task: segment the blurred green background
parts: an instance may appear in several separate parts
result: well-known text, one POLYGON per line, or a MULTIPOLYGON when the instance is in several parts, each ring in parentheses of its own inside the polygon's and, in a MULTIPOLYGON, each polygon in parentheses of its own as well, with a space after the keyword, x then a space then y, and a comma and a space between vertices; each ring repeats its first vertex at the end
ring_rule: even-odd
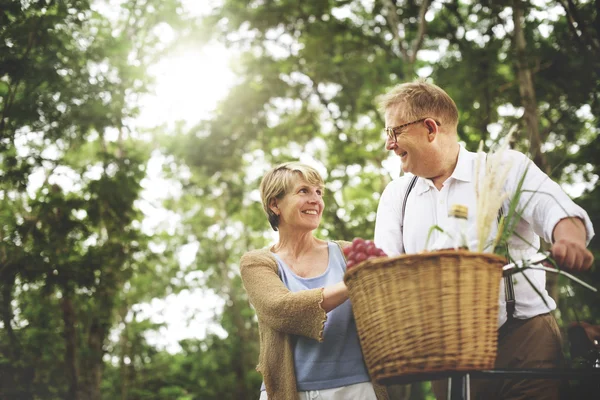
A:
MULTIPOLYGON (((257 399, 261 376, 254 370, 258 355, 258 328, 238 275, 238 260, 245 251, 265 246, 275 240, 261 208, 257 188, 262 173, 273 164, 298 158, 320 169, 326 180, 326 212, 318 236, 333 239, 372 238, 378 197, 386 184, 399 174, 399 161, 384 150, 383 122, 373 100, 395 84, 424 77, 448 90, 460 109, 459 139, 473 151, 483 139, 487 148, 518 124, 514 147, 527 153, 588 211, 597 229, 600 225, 599 167, 600 69, 600 5, 597 1, 548 1, 254 0, 0 0, 0 399, 136 400, 257 399)), ((560 306, 556 315, 562 327, 578 319, 600 324, 599 297, 559 279, 549 279, 548 288, 560 306)), ((431 399, 428 383, 397 390, 394 398, 431 399)), ((582 278, 599 287, 600 274, 596 268, 582 278)), ((590 247, 600 257, 598 239, 590 247)))

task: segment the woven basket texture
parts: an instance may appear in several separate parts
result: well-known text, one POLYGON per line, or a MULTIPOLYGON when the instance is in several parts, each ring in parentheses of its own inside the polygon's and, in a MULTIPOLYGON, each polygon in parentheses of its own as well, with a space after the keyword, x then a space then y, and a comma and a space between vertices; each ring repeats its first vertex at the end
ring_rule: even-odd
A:
POLYGON ((497 255, 459 251, 439 251, 434 252, 368 260, 347 271, 344 279, 348 288, 365 361, 372 378, 381 384, 392 378, 435 372, 475 370, 492 368, 495 362, 497 345, 498 295, 505 259, 497 255))

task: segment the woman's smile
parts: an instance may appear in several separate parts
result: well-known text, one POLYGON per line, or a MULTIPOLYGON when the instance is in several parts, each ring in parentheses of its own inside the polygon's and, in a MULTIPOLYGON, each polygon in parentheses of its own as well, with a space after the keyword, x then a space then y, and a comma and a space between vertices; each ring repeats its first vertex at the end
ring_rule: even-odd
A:
POLYGON ((310 215, 317 215, 319 214, 317 210, 310 209, 312 210, 306 210, 302 211, 302 213, 310 215))

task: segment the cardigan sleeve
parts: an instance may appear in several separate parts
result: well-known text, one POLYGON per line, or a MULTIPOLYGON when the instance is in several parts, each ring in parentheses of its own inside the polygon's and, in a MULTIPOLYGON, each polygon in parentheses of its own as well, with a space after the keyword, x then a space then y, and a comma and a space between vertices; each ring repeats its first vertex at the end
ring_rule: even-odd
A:
POLYGON ((243 283, 248 295, 250 303, 254 306, 259 320, 273 329, 287 334, 302 335, 323 342, 323 330, 327 315, 321 305, 323 298, 323 288, 313 289, 296 292, 289 291, 280 278, 277 272, 277 265, 275 260, 268 252, 259 250, 246 253, 240 260, 240 270, 243 283))

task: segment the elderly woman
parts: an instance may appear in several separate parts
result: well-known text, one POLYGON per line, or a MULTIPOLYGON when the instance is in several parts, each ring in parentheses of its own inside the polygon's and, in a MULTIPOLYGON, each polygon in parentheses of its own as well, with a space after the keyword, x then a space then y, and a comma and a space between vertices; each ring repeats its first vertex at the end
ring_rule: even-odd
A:
POLYGON ((260 399, 278 400, 303 399, 359 399, 363 400, 388 398, 385 389, 377 388, 377 396, 369 377, 362 355, 346 287, 343 281, 346 264, 341 246, 349 243, 320 240, 313 233, 320 223, 324 207, 322 178, 315 169, 298 162, 288 162, 268 171, 261 182, 260 189, 263 206, 273 230, 279 231, 279 241, 271 247, 246 253, 241 260, 241 276, 250 301, 256 310, 260 335, 260 354, 257 369, 264 376, 260 399))

